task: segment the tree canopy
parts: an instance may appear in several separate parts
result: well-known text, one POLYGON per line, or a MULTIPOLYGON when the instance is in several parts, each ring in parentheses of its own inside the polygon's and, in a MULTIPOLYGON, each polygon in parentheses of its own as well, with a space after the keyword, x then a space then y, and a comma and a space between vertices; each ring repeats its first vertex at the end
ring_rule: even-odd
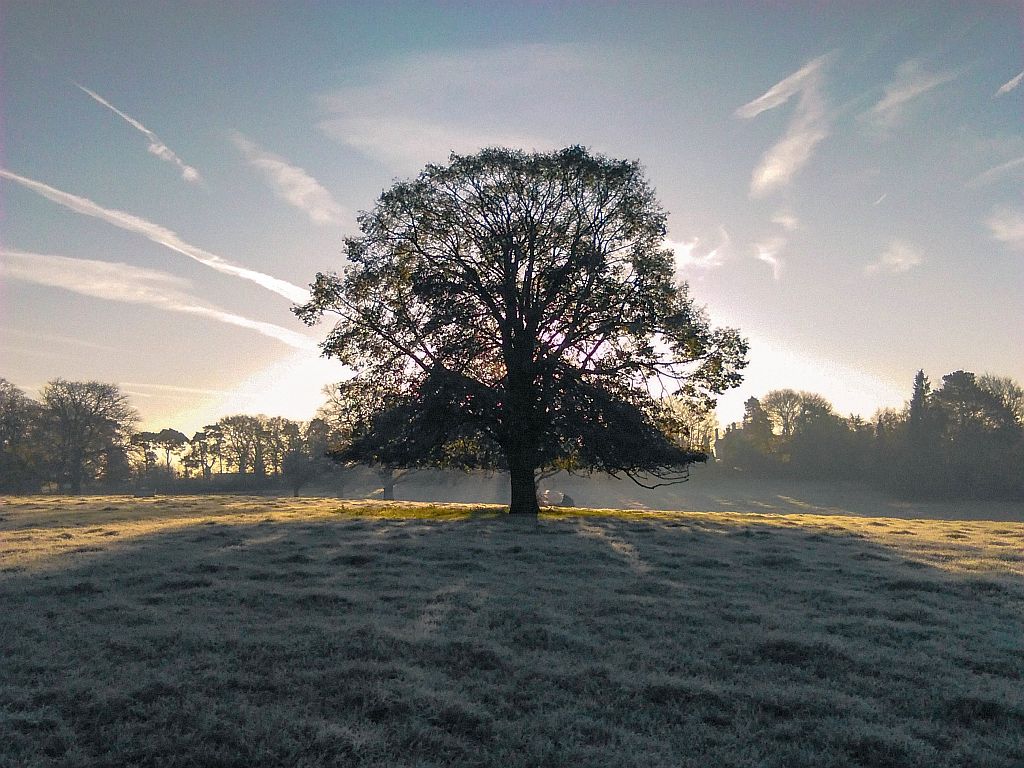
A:
POLYGON ((676 444, 665 433, 672 412, 661 404, 661 396, 675 394, 703 403, 740 381, 748 345, 734 329, 713 329, 684 284, 675 282, 672 253, 663 246, 666 217, 637 162, 613 160, 576 146, 548 154, 495 148, 426 167, 416 179, 395 183, 359 221, 362 235, 345 240, 346 268, 316 275, 309 302, 294 309, 310 325, 330 313, 338 318, 321 349, 357 371, 352 386, 378 393, 370 425, 350 445, 351 454, 408 466, 446 461, 455 446, 476 445, 468 456, 497 457, 512 479, 512 512, 537 513, 534 472, 570 455, 575 467, 671 481, 704 455, 676 444))

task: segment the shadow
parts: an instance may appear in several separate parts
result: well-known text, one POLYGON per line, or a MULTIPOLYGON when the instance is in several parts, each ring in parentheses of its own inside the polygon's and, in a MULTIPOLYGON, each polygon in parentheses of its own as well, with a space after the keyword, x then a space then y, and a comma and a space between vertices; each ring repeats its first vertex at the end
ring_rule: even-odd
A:
MULTIPOLYGON (((866 530, 751 516, 546 516, 528 525, 484 509, 458 520, 338 518, 281 520, 253 515, 241 522, 202 521, 135 539, 76 531, 71 551, 0 573, 0 764, 11 765, 577 765, 746 765, 787 766, 1019 765, 1024 759, 1024 616, 1024 578, 1010 570, 965 571, 971 555, 953 539, 947 559, 918 556, 902 545, 877 543, 866 530)), ((1003 529, 1012 556, 1024 541, 1024 528, 1003 529)), ((895 535, 903 521, 878 521, 895 535)))
MULTIPOLYGON (((857 483, 814 481, 785 478, 755 476, 718 467, 695 465, 687 483, 646 490, 625 478, 614 478, 603 475, 576 476, 560 473, 541 482, 541 487, 567 493, 579 507, 627 509, 762 512, 773 514, 837 514, 914 519, 1024 521, 1024 503, 995 501, 905 501, 857 483)), ((399 481, 396 487, 396 497, 411 501, 508 504, 508 477, 496 472, 488 475, 424 470, 399 481)), ((346 493, 358 496, 363 491, 370 492, 370 486, 346 485, 346 493)))

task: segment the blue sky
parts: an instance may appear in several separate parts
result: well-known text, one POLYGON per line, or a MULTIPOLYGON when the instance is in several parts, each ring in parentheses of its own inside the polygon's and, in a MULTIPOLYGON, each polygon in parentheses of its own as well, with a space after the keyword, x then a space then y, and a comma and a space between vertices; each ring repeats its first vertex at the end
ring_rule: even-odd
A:
POLYGON ((3 140, 0 179, 0 374, 31 393, 51 377, 113 381, 129 392, 147 427, 193 430, 222 415, 245 410, 308 418, 324 384, 342 377, 341 367, 315 354, 324 329, 305 329, 288 311, 318 270, 340 269, 342 237, 355 232, 355 215, 396 179, 413 175, 426 163, 495 143, 547 150, 575 143, 643 163, 666 209, 679 272, 716 323, 738 327, 754 345, 746 384, 720 401, 723 421, 738 419, 744 398, 784 386, 821 392, 844 413, 901 404, 919 367, 935 379, 956 368, 1024 377, 1024 9, 1019 3, 686 4, 433 3, 297 4, 241 3, 8 3, 1 10, 3 140))

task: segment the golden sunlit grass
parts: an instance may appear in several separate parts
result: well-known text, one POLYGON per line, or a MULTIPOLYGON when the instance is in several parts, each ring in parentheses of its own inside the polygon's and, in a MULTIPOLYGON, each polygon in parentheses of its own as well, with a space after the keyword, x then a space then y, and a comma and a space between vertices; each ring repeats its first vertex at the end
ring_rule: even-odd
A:
POLYGON ((247 497, 34 497, 0 500, 0 766, 182 765, 781 766, 1024 765, 1024 527, 1021 523, 936 521, 836 516, 574 510, 546 513, 536 525, 506 518, 499 507, 247 497))

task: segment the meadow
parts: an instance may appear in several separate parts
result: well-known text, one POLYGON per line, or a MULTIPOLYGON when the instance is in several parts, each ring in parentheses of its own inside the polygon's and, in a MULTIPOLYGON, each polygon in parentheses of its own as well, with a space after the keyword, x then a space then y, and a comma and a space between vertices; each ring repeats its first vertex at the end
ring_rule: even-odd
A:
POLYGON ((0 766, 816 766, 1021 766, 1024 758, 1024 523, 1010 521, 906 519, 841 515, 552 509, 535 522, 509 519, 498 506, 301 498, 88 496, 0 498, 0 766))

